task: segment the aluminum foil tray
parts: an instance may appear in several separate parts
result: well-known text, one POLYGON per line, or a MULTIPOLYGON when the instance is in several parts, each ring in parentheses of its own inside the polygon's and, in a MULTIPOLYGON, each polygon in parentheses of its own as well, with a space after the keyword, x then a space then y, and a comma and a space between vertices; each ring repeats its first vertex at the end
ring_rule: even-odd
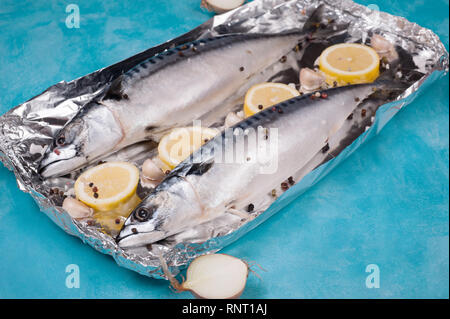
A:
MULTIPOLYGON (((400 109, 414 100, 422 90, 448 72, 448 54, 438 37, 431 31, 400 17, 372 10, 348 0, 323 1, 313 0, 256 0, 234 10, 215 17, 187 33, 115 64, 69 82, 60 82, 50 87, 39 95, 12 109, 0 117, 0 159, 4 165, 14 172, 20 189, 32 196, 42 211, 69 234, 76 236, 100 252, 111 255, 119 265, 153 278, 166 278, 162 271, 160 258, 164 258, 174 275, 194 258, 203 254, 215 252, 238 239, 280 210, 313 185, 370 138, 378 133, 383 127, 400 109), (374 33, 381 34, 395 45, 405 60, 403 75, 408 77, 411 85, 398 97, 388 104, 366 105, 368 113, 365 117, 357 117, 338 132, 327 153, 321 152, 304 168, 295 175, 297 183, 281 195, 253 220, 243 223, 239 218, 223 217, 154 245, 150 248, 124 250, 119 247, 112 236, 92 224, 82 220, 74 220, 62 208, 62 196, 51 191, 55 186, 65 192, 69 192, 75 177, 65 177, 42 180, 38 173, 39 161, 58 130, 90 101, 102 97, 114 79, 145 59, 172 47, 206 37, 225 34, 250 32, 267 33, 281 32, 300 27, 304 24, 309 14, 320 5, 324 5, 324 17, 349 25, 339 38, 329 39, 328 45, 338 42, 367 42, 374 33)), ((270 71, 277 75, 270 80, 287 83, 299 80, 285 74, 298 74, 299 68, 313 64, 312 57, 302 51, 299 59, 294 50, 289 58, 292 63, 276 66, 270 71)), ((118 153, 116 157, 141 165, 146 156, 146 145, 136 145, 118 153)), ((313 43, 308 49, 308 53, 323 49, 324 43, 313 43)), ((139 194, 143 196, 149 191, 141 186, 139 194)))

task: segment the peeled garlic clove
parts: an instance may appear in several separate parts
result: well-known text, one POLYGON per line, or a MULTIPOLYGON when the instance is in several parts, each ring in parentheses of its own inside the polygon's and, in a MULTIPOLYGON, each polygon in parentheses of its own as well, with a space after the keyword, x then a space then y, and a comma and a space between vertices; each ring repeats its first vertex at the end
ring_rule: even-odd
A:
POLYGON ((247 264, 243 261, 233 256, 222 254, 211 254, 198 257, 187 268, 186 279, 181 285, 181 290, 189 290, 195 297, 206 299, 232 299, 239 298, 245 287, 249 269, 247 264))
POLYGON ((239 116, 235 113, 233 112, 229 112, 231 113, 228 113, 225 119, 225 127, 230 127, 236 124, 242 120, 243 120, 243 118, 239 116))
POLYGON ((154 188, 161 182, 159 181, 155 181, 148 179, 144 177, 141 180, 142 186, 145 187, 150 188, 154 188))
POLYGON ((152 159, 148 159, 143 163, 142 168, 142 173, 143 175, 147 180, 156 181, 158 182, 163 180, 165 176, 163 171, 156 165, 152 159))
POLYGON ((392 43, 382 36, 377 34, 374 34, 371 38, 370 43, 371 47, 376 51, 381 58, 385 58, 389 63, 398 59, 398 54, 395 49, 394 45, 392 43))
POLYGON ((301 89, 304 91, 313 91, 321 87, 325 82, 325 78, 320 73, 316 72, 315 71, 308 68, 302 68, 300 72, 300 79, 301 89))
POLYGON ((72 197, 66 197, 63 202, 62 206, 72 218, 78 219, 90 217, 93 215, 94 210, 83 203, 72 197))
POLYGON ((242 5, 245 1, 246 0, 202 0, 202 6, 211 11, 213 11, 220 14, 236 8, 242 5))
POLYGON ((371 38, 370 43, 372 48, 379 53, 386 53, 390 51, 393 47, 391 43, 386 39, 382 36, 377 34, 374 34, 371 38))

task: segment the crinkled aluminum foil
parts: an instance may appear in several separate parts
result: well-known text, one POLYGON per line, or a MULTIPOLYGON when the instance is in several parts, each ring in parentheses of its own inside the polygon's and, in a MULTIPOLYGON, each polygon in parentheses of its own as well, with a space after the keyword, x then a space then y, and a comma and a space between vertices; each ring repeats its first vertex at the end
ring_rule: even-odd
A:
MULTIPOLYGON (((160 258, 164 257, 174 275, 191 260, 202 254, 215 252, 236 240, 277 212, 318 181, 367 140, 374 135, 405 105, 409 103, 428 85, 448 72, 448 54, 437 36, 431 31, 400 17, 372 10, 348 0, 323 1, 311 0, 256 0, 237 9, 215 17, 184 35, 136 55, 128 59, 70 82, 61 82, 49 88, 41 94, 14 108, 0 118, 0 160, 15 173, 20 189, 31 194, 43 212, 68 233, 80 238, 100 252, 111 255, 118 264, 144 275, 157 278, 165 278, 160 266, 160 258), (42 182, 37 172, 39 162, 47 146, 52 142, 54 134, 88 102, 103 95, 113 79, 138 63, 164 50, 186 42, 213 35, 250 32, 267 33, 279 32, 301 27, 307 19, 307 13, 325 3, 325 15, 330 19, 349 24, 345 34, 345 42, 365 41, 374 33, 379 33, 406 52, 410 54, 416 67, 416 77, 410 87, 394 101, 383 105, 365 105, 369 116, 356 118, 336 133, 329 141, 330 149, 327 153, 319 152, 311 162, 294 175, 296 184, 261 211, 256 219, 246 223, 232 215, 222 217, 167 239, 151 247, 124 251, 118 247, 113 238, 96 227, 81 221, 73 220, 61 207, 62 198, 48 193, 53 186, 68 191, 74 183, 74 178, 57 178, 42 182)), ((139 166, 148 155, 148 147, 144 142, 117 153, 114 158, 131 161, 139 166)), ((283 72, 290 69, 298 73, 299 65, 296 54, 292 53, 289 62, 283 66, 276 65, 266 73, 274 75, 270 80, 288 81, 283 72)), ((141 186, 141 196, 149 190, 141 186)))

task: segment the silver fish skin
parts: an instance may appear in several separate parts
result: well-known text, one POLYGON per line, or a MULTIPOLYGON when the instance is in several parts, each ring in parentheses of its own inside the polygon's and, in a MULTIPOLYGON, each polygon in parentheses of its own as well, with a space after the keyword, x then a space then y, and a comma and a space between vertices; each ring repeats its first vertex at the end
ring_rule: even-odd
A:
POLYGON ((272 35, 250 34, 240 34, 221 36, 197 41, 169 50, 142 63, 121 76, 111 87, 103 100, 89 104, 58 133, 41 162, 40 172, 43 177, 67 174, 91 161, 111 154, 131 144, 150 139, 157 141, 164 132, 171 128, 188 125, 208 112, 247 83, 249 78, 276 62, 304 38, 305 33, 300 31, 289 33, 272 35))
POLYGON ((377 84, 364 84, 331 89, 326 91, 328 98, 313 98, 309 95, 295 98, 262 111, 234 126, 233 131, 248 132, 243 139, 234 134, 230 135, 224 132, 207 143, 178 166, 165 179, 129 216, 116 240, 121 247, 136 247, 155 242, 209 221, 228 212, 230 208, 242 211, 251 203, 257 203, 263 196, 270 196, 271 190, 277 187, 293 173, 303 167, 327 144, 327 140, 340 128, 359 103, 372 93, 377 84), (260 147, 270 150, 273 128, 277 131, 276 143, 277 147, 275 152, 270 152, 268 161, 250 160, 257 159, 260 147), (223 157, 233 153, 236 149, 245 150, 244 158, 248 161, 224 162, 223 157), (258 138, 258 127, 269 128, 269 136, 267 140, 258 138), (276 170, 269 173, 263 173, 268 163, 278 163, 276 170), (248 143, 249 139, 258 143, 248 143))

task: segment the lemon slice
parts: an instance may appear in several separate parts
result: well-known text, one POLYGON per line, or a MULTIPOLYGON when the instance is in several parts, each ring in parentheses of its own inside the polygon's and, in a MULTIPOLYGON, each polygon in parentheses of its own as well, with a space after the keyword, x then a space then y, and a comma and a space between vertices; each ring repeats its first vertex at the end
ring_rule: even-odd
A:
POLYGON ((266 108, 274 105, 297 96, 299 96, 299 92, 294 88, 293 88, 288 85, 280 83, 272 83, 263 83, 252 86, 247 92, 245 97, 244 106, 244 113, 246 117, 250 116, 266 108))
POLYGON ((138 168, 131 164, 126 162, 108 162, 89 169, 79 176, 75 183, 74 189, 77 199, 89 206, 99 211, 110 211, 126 203, 132 198, 136 196, 136 191, 139 180, 139 172, 138 168))
POLYGON ((188 127, 176 128, 169 133, 162 137, 158 146, 158 154, 161 161, 171 169, 175 167, 192 153, 199 148, 205 143, 218 134, 219 130, 211 128, 207 128, 198 126, 188 127))
POLYGON ((375 50, 365 45, 352 43, 343 43, 335 45, 329 47, 323 51, 319 58, 319 69, 325 74, 327 84, 333 87, 335 81, 339 86, 343 85, 363 83, 372 83, 379 75, 379 57, 375 50))

